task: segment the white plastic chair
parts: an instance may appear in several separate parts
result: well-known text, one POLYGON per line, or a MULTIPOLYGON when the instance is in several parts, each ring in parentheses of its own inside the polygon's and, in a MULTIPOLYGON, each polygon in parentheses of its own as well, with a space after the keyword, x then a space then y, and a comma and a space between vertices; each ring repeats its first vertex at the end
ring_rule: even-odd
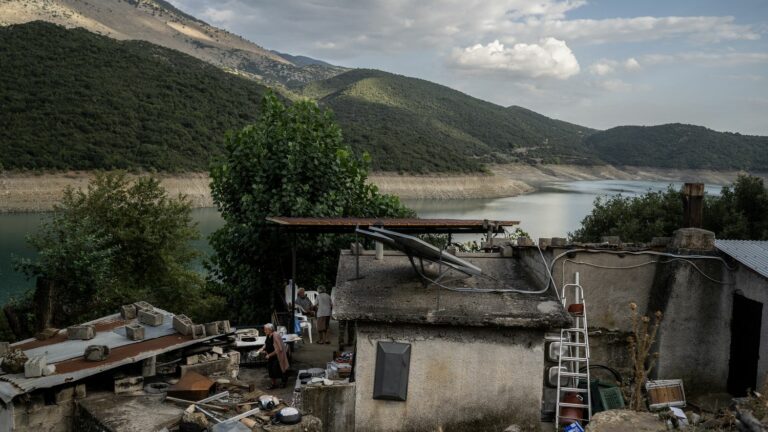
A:
POLYGON ((317 299, 319 294, 318 291, 306 291, 305 289, 305 293, 308 298, 309 298, 313 305, 317 305, 317 299))
POLYGON ((307 316, 297 311, 295 315, 297 320, 299 320, 299 324, 301 329, 307 328, 309 336, 310 342, 311 345, 313 343, 312 332, 312 328, 313 328, 312 324, 307 316))

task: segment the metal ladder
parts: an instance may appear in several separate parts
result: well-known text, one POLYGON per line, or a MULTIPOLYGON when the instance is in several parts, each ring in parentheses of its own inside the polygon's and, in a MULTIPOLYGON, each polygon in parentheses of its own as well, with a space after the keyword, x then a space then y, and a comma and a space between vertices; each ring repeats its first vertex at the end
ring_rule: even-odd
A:
POLYGON ((584 422, 592 418, 591 401, 589 358, 589 347, 586 305, 584 301, 583 290, 579 282, 579 273, 575 272, 575 283, 563 284, 561 299, 563 305, 573 318, 573 327, 561 329, 558 368, 557 398, 555 423, 557 431, 561 429, 560 420, 584 422), (579 418, 561 415, 561 408, 573 408, 585 410, 588 415, 584 418, 579 418), (573 290, 573 302, 568 306, 566 293, 569 288, 573 290), (580 388, 579 383, 586 381, 586 388, 580 388), (586 372, 580 372, 583 368, 586 372))

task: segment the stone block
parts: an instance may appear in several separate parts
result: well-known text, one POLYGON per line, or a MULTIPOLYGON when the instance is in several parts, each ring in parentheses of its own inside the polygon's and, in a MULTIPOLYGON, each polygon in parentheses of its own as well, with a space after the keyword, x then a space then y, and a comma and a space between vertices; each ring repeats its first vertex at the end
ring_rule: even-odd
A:
POLYGON ((185 315, 181 314, 174 316, 172 320, 173 329, 185 336, 192 334, 192 328, 193 324, 192 320, 185 315))
POLYGON ((143 325, 137 324, 131 324, 125 326, 126 334, 127 338, 133 340, 143 340, 145 337, 145 329, 143 325))
POLYGON ((31 358, 26 361, 24 365, 24 375, 28 378, 41 377, 44 373, 47 366, 47 360, 45 355, 39 355, 31 358))
POLYGON ((138 391, 142 391, 144 387, 144 377, 140 376, 131 377, 119 378, 114 380, 114 390, 115 394, 121 394, 130 393, 138 391))
POLYGON ((551 244, 551 238, 539 238, 539 247, 544 250, 548 248, 551 244))
POLYGON ((83 399, 87 396, 86 385, 84 384, 79 384, 74 387, 75 389, 74 395, 75 399, 83 399))
POLYGON ((108 346, 104 345, 90 345, 85 349, 84 356, 85 360, 90 361, 101 361, 105 360, 108 356, 110 351, 108 346))
POLYGON ((563 247, 567 245, 567 239, 565 238, 553 237, 551 240, 551 246, 556 247, 563 247))
POLYGON ((55 399, 57 404, 72 400, 75 394, 75 386, 66 387, 56 392, 55 399))
POLYGON ((58 328, 45 328, 45 329, 37 333, 35 336, 37 340, 45 340, 49 339, 57 334, 58 334, 59 330, 58 328))
POLYGON ((235 367, 239 367, 240 362, 241 358, 241 354, 240 352, 235 350, 231 350, 226 353, 228 358, 230 359, 230 364, 235 367))
POLYGON ((620 245, 621 241, 619 236, 602 236, 601 239, 601 243, 606 243, 612 245, 620 245))
POLYGON ((49 376, 55 374, 56 370, 56 369, 55 365, 47 365, 43 373, 44 376, 49 376))
POLYGON ((205 326, 205 334, 208 336, 214 336, 219 334, 219 329, 218 322, 212 322, 210 323, 206 323, 205 326))
POLYGON ((180 376, 183 377, 187 372, 193 371, 208 377, 219 375, 220 376, 226 376, 230 368, 230 358, 222 358, 222 359, 189 365, 180 365, 180 376))
POLYGON ((154 310, 154 308, 152 305, 145 301, 134 302, 135 309, 136 307, 137 313, 141 310, 154 310))
POLYGON ((4 355, 10 351, 10 343, 8 342, 0 342, 0 357, 4 355))
POLYGON ((4 372, 12 374, 22 373, 25 368, 25 364, 29 359, 25 353, 21 350, 13 348, 2 357, 2 362, 1 367, 4 372))
POLYGON ((192 326, 192 330, 191 334, 193 338, 193 339, 197 339, 202 338, 206 336, 205 326, 202 324, 197 324, 192 326))
POLYGON ((152 356, 143 360, 142 365, 142 377, 151 377, 156 375, 156 364, 157 366, 156 356, 152 356))
POLYGON ((531 238, 524 236, 517 238, 517 245, 523 247, 530 247, 535 246, 535 244, 531 238))
POLYGON ((698 228, 683 228, 675 231, 671 246, 674 249, 683 249, 699 251, 715 251, 715 236, 713 232, 698 228))
POLYGON ((135 304, 127 304, 129 305, 124 305, 120 307, 120 315, 123 320, 131 320, 137 318, 137 309, 135 304))
POLYGON ((219 355, 223 355, 224 353, 223 348, 219 346, 215 346, 211 348, 211 350, 212 352, 217 354, 219 355))
POLYGON ((200 361, 200 356, 195 354, 196 355, 193 355, 186 357, 186 365, 191 365, 198 364, 200 361))
POLYGON ((223 321, 218 321, 219 327, 219 334, 226 334, 231 332, 231 328, 229 320, 221 320, 223 321))
POLYGON ((95 338, 96 332, 94 325, 77 325, 75 326, 71 326, 67 328, 67 335, 68 339, 73 340, 89 340, 95 338))
POLYGON ((138 311, 138 318, 140 323, 145 324, 151 326, 158 326, 163 324, 164 319, 164 315, 162 313, 152 310, 142 309, 138 311))

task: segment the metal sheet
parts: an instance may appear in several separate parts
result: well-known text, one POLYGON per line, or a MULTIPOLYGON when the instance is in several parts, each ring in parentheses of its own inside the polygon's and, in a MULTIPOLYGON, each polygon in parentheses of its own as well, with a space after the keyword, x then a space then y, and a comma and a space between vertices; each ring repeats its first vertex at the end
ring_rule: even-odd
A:
POLYGON ((716 240, 715 245, 718 249, 764 277, 768 278, 768 241, 738 240, 716 240))

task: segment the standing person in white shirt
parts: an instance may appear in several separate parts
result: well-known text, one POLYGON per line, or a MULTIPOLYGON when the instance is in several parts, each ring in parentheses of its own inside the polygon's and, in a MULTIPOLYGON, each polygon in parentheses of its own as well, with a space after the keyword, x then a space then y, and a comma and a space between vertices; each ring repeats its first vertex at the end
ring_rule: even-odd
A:
POLYGON ((317 324, 319 336, 318 344, 330 344, 329 335, 329 325, 333 306, 331 298, 324 287, 320 286, 318 289, 319 294, 317 298, 316 312, 317 314, 317 324))

